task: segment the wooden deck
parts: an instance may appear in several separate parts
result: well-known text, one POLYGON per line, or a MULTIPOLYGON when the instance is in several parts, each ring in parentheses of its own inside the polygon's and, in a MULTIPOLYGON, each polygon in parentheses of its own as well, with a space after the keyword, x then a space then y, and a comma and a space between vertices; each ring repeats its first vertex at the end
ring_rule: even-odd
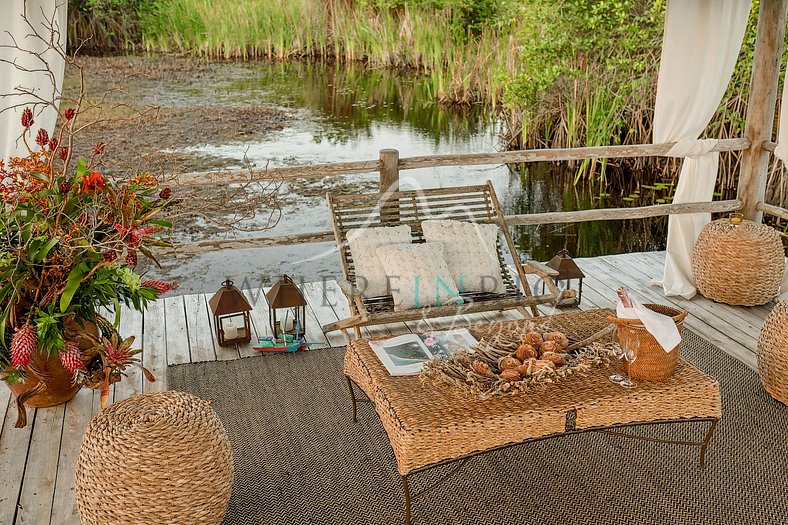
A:
MULTIPOLYGON (((5 480, 0 486, 0 524, 79 524, 74 495, 74 473, 77 454, 85 428, 99 409, 98 393, 84 389, 65 406, 28 411, 28 427, 15 430, 16 408, 6 387, 0 390, 0 405, 5 407, 3 424, 0 433, 0 469, 5 480)), ((759 331, 770 306, 746 308, 721 305, 698 296, 691 301, 662 297, 660 289, 648 285, 651 279, 661 275, 664 252, 653 252, 578 259, 578 263, 588 277, 585 281, 582 308, 613 307, 616 287, 623 285, 646 302, 671 303, 690 311, 686 326, 752 368, 756 365, 754 352, 759 331)), ((213 336, 206 295, 201 294, 168 297, 154 304, 144 316, 134 312, 125 312, 121 334, 135 335, 143 350, 143 361, 159 380, 148 384, 138 372, 113 388, 112 397, 116 402, 136 393, 166 389, 166 365, 178 363, 234 359, 255 354, 249 345, 236 349, 219 348, 213 336)), ((308 303, 307 337, 323 346, 342 346, 344 341, 340 333, 323 333, 319 326, 347 315, 347 306, 334 281, 304 285, 308 303)), ((439 319, 366 328, 365 335, 380 335, 444 327, 451 323, 448 319, 439 319)), ((261 290, 245 290, 246 295, 255 309, 252 314, 254 336, 270 334, 265 297, 261 290)), ((466 315, 462 320, 463 324, 520 317, 516 312, 466 315)))

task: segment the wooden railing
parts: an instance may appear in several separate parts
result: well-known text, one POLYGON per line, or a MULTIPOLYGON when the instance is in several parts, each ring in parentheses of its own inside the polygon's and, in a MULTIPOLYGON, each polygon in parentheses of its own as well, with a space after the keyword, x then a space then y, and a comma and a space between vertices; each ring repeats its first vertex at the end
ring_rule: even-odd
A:
MULTIPOLYGON (((280 179, 310 178, 362 173, 379 172, 380 192, 395 191, 399 188, 399 175, 401 170, 431 167, 552 161, 653 156, 664 155, 673 144, 647 145, 617 146, 514 151, 504 152, 422 156, 400 158, 397 150, 381 150, 379 160, 373 160, 280 168, 266 170, 225 173, 186 174, 179 177, 177 183, 185 186, 242 183, 280 179)), ((626 208, 614 208, 508 215, 505 220, 510 226, 573 223, 587 221, 637 219, 679 214, 702 213, 723 213, 741 210, 744 205, 740 199, 722 201, 666 204, 626 208)), ((189 255, 218 250, 257 248, 334 241, 333 232, 321 231, 279 236, 208 240, 178 245, 174 251, 179 255, 189 255)), ((739 151, 750 147, 748 139, 721 139, 713 151, 739 151)), ((788 210, 759 202, 756 208, 762 212, 788 220, 788 210)))

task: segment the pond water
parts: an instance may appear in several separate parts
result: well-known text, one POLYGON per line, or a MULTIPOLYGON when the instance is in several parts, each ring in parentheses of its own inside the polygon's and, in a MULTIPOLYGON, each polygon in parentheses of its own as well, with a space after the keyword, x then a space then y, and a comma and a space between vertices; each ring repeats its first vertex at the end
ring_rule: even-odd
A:
MULTIPOLYGON (((184 152, 240 160, 245 156, 256 166, 280 166, 376 159, 381 148, 398 148, 401 157, 432 154, 500 151, 501 120, 479 109, 447 108, 435 104, 430 80, 383 70, 370 70, 357 67, 292 63, 279 64, 259 63, 249 65, 229 64, 219 79, 205 78, 188 86, 170 89, 156 101, 161 104, 188 104, 190 97, 204 98, 208 92, 215 103, 240 106, 269 105, 285 108, 289 115, 282 129, 267 135, 265 140, 249 142, 210 142, 180 149, 184 152)), ((493 183, 506 214, 518 214, 632 205, 629 188, 606 189, 610 195, 599 199, 600 189, 573 185, 576 168, 563 164, 531 164, 420 169, 400 172, 402 189, 493 183)), ((165 267, 165 276, 178 278, 184 292, 214 291, 224 276, 243 286, 267 284, 285 272, 306 281, 340 277, 340 266, 332 242, 297 246, 216 252, 169 262, 165 267)), ((642 221, 613 221, 515 228, 514 237, 523 257, 545 261, 565 246, 576 257, 665 248, 665 218, 642 221)), ((377 173, 307 180, 285 185, 282 218, 275 227, 263 233, 222 233, 218 235, 274 236, 330 229, 324 195, 326 191, 357 192, 377 191, 377 173)), ((660 197, 658 190, 644 190, 635 204, 648 204, 660 197)), ((195 240, 207 237, 199 232, 180 235, 180 240, 195 240)))

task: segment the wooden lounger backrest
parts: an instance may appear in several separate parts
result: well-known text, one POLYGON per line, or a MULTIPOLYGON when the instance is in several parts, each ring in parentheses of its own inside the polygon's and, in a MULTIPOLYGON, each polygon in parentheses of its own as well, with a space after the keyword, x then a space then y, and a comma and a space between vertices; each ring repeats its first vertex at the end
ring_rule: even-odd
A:
MULTIPOLYGON (((510 277, 502 250, 509 251, 521 279, 524 279, 524 273, 506 225, 492 185, 489 181, 486 185, 401 191, 383 193, 340 195, 328 193, 327 199, 344 276, 347 281, 356 284, 353 260, 347 239, 347 232, 353 228, 391 226, 405 224, 411 226, 412 243, 424 243, 421 221, 429 219, 458 220, 477 223, 497 224, 505 242, 502 246, 500 234, 497 245, 498 256, 508 293, 518 293, 519 286, 510 277)), ((527 285, 524 293, 530 295, 527 285)))

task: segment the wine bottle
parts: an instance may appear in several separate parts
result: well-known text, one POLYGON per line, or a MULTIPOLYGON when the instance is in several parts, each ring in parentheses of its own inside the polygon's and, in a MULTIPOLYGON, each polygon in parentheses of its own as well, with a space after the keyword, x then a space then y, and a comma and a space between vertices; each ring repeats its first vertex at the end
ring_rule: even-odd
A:
POLYGON ((622 286, 617 289, 617 293, 621 301, 622 306, 625 308, 632 308, 633 306, 632 302, 627 292, 622 286))

